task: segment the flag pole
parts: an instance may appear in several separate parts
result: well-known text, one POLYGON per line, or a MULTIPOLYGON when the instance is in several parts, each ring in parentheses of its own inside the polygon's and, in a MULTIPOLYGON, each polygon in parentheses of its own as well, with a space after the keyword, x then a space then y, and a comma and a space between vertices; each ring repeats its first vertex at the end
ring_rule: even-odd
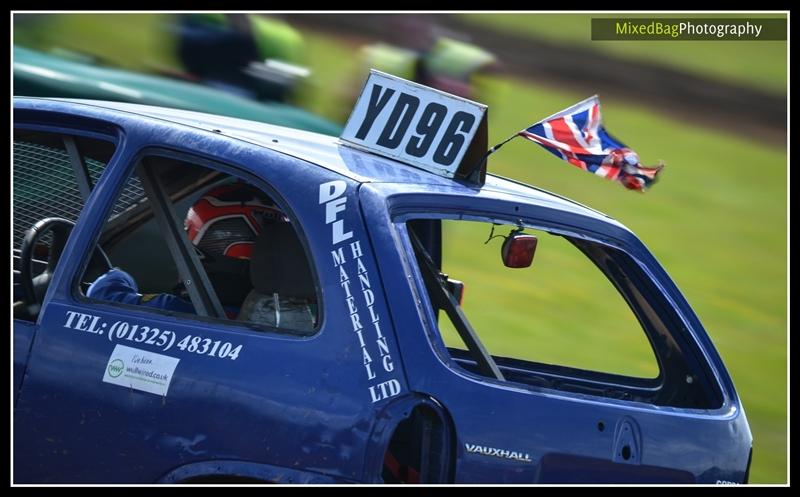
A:
POLYGON ((480 161, 476 170, 480 170, 484 165, 488 158, 488 156, 495 152, 505 144, 518 136, 519 136, 519 131, 505 140, 497 144, 489 149, 483 156, 480 161))

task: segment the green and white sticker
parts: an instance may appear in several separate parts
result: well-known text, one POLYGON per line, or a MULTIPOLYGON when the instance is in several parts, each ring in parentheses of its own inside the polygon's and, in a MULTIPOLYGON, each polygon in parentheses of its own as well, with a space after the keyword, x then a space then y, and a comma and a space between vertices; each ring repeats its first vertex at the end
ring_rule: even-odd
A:
POLYGON ((166 397, 175 369, 181 359, 117 344, 114 349, 107 363, 102 381, 108 383, 138 390, 166 397))

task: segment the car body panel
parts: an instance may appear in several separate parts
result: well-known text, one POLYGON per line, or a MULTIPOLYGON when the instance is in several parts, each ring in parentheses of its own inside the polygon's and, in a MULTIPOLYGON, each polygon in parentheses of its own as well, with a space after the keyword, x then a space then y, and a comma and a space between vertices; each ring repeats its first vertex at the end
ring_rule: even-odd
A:
MULTIPOLYGON (((671 408, 536 388, 477 377, 458 368, 435 343, 428 319, 419 307, 421 280, 414 282, 401 276, 413 272, 413 264, 402 256, 409 250, 389 254, 381 266, 384 281, 403 282, 405 287, 387 286, 395 316, 420 316, 394 325, 405 332, 398 335, 403 353, 415 357, 416 365, 406 370, 411 389, 441 401, 452 417, 458 441, 457 482, 545 483, 684 483, 742 479, 747 457, 747 451, 735 450, 751 442, 746 418, 725 369, 709 341, 705 351, 718 381, 725 385, 723 406, 713 410, 671 408), (634 461, 614 460, 616 437, 626 425, 640 433, 638 443, 641 457, 634 461), (513 450, 531 461, 510 460, 479 453, 468 453, 466 445, 513 450), (686 436, 674 436, 677 425, 686 436), (724 461, 721 454, 739 454, 724 461), (711 445, 720 453, 706 452, 711 445)), ((571 215, 545 206, 527 206, 512 197, 499 201, 483 199, 483 192, 475 192, 469 200, 454 206, 459 216, 484 215, 497 218, 534 217, 536 224, 591 238, 623 249, 642 263, 673 301, 686 304, 659 265, 637 238, 627 230, 584 216, 571 215)), ((398 242, 399 232, 390 228, 392 220, 410 212, 446 212, 454 207, 449 191, 408 194, 400 184, 372 184, 362 188, 361 197, 367 225, 376 246, 398 242)), ((697 320, 688 305, 681 309, 688 322, 697 320)), ((708 337, 702 329, 691 326, 694 338, 708 337)))
POLYGON ((34 326, 15 323, 15 376, 25 370, 14 411, 14 479, 18 482, 175 482, 190 478, 224 475, 287 482, 380 482, 378 459, 387 447, 387 431, 415 406, 427 405, 447 421, 447 450, 442 451, 452 467, 451 481, 501 483, 566 482, 689 482, 744 481, 752 439, 743 409, 719 355, 685 299, 639 239, 623 225, 594 210, 543 191, 489 175, 483 187, 444 178, 341 145, 329 137, 233 119, 116 103, 16 98, 16 124, 27 129, 104 133, 119 146, 80 214, 43 303, 27 360, 21 358, 34 326), (455 366, 435 337, 403 220, 421 213, 465 213, 490 220, 521 216, 544 228, 594 240, 622 250, 634 260, 681 319, 685 329, 675 331, 694 344, 722 390, 723 403, 716 409, 682 409, 533 387, 479 377, 455 366), (309 338, 250 332, 239 324, 192 320, 84 298, 72 290, 86 254, 97 240, 118 188, 142 150, 169 149, 220 162, 257 183, 267 179, 302 225, 304 245, 311 257, 323 303, 320 332, 309 338), (171 330, 175 335, 214 336, 244 346, 240 358, 231 361, 172 350, 168 355, 180 358, 168 395, 158 396, 101 382, 111 352, 119 342, 109 333, 93 333, 68 325, 71 313, 82 313, 108 326, 121 321, 171 330), (338 215, 350 237, 338 242, 319 195, 321 185, 333 181, 346 184, 346 207, 338 215), (357 337, 349 306, 348 277, 360 282, 359 292, 372 289, 373 303, 359 311, 371 321, 357 337), (619 449, 626 445, 633 448, 633 456, 620 460, 619 449), (384 368, 367 368, 365 351, 384 368))

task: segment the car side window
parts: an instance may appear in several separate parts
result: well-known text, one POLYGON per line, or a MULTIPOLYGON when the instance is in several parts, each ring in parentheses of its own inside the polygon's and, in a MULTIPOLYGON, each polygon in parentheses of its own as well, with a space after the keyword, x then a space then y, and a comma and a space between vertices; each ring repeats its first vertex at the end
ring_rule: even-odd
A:
POLYGON ((450 367, 503 382, 511 382, 537 389, 541 388, 677 407, 718 408, 721 401, 716 384, 693 356, 696 352, 681 337, 682 324, 672 308, 665 303, 637 263, 620 249, 584 238, 525 226, 522 220, 487 220, 483 223, 472 219, 412 219, 405 224, 429 304, 433 326, 440 336, 442 346, 435 346, 450 367), (439 223, 441 227, 441 255, 436 244, 439 223))
POLYGON ((313 270, 301 239, 302 233, 296 221, 277 197, 245 179, 222 171, 212 164, 181 156, 153 154, 140 158, 130 176, 142 187, 134 199, 120 195, 98 241, 110 263, 106 268, 88 263, 86 271, 98 276, 84 279, 92 281, 83 291, 88 298, 203 318, 240 322, 252 329, 287 332, 298 335, 312 335, 319 327, 318 301, 313 270))
POLYGON ((110 141, 68 134, 20 129, 15 129, 13 147, 13 231, 12 254, 14 274, 14 316, 21 319, 33 319, 49 285, 50 278, 58 262, 58 256, 69 233, 69 226, 76 221, 89 194, 101 175, 115 150, 115 145, 110 141), (39 236, 32 236, 34 225, 43 228, 39 236), (24 248, 26 235, 32 246, 24 248), (47 219, 56 221, 42 224, 47 219))
MULTIPOLYGON (((538 245, 530 268, 507 268, 501 261, 501 247, 504 237, 516 227, 469 221, 444 220, 442 224, 443 244, 442 271, 468 285, 462 307, 489 350, 497 355, 530 361, 641 378, 655 378, 659 372, 658 364, 646 335, 625 301, 613 285, 586 256, 564 238, 540 230, 526 229, 525 233, 536 237, 538 245), (492 232, 498 237, 485 243, 492 232)), ((446 342, 453 342, 457 336, 451 329, 444 334, 446 342)))

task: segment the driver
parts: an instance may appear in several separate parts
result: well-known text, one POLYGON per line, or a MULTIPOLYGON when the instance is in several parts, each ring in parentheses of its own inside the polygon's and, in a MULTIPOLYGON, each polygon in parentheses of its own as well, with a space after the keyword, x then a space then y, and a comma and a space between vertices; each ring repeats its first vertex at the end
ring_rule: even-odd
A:
MULTIPOLYGON (((255 240, 265 223, 288 223, 288 218, 273 202, 257 189, 244 182, 239 181, 212 188, 196 201, 188 211, 184 223, 187 236, 198 252, 202 263, 227 316, 232 319, 236 318, 240 307, 252 288, 249 272, 249 261, 252 255, 255 240)), ((93 282, 87 292, 87 297, 187 313, 196 313, 193 305, 186 299, 170 293, 141 294, 132 275, 119 268, 112 268, 93 282)))

